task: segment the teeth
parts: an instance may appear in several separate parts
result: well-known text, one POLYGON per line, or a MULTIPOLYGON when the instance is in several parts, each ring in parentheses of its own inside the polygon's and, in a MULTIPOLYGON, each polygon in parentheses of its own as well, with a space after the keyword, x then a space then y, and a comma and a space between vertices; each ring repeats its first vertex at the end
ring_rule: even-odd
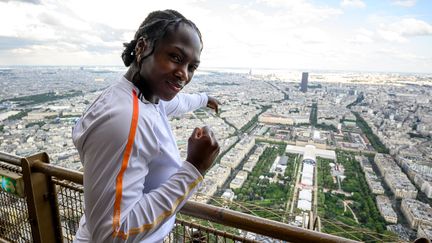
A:
POLYGON ((184 82, 178 82, 177 84, 181 87, 179 88, 184 88, 184 87, 186 83, 184 82))
POLYGON ((181 89, 184 88, 184 87, 186 83, 184 82, 180 82, 176 81, 178 82, 174 81, 170 81, 170 83, 174 84, 175 86, 181 89))

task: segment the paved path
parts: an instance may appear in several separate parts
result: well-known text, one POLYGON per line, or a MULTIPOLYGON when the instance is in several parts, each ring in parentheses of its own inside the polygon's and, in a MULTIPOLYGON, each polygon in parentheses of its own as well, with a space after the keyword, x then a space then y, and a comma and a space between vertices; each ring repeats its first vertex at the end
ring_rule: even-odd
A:
MULTIPOLYGON (((292 195, 293 195, 291 202, 290 209, 290 214, 292 214, 294 209, 294 205, 296 205, 298 192, 298 186, 300 178, 301 170, 301 166, 302 166, 300 161, 299 160, 299 156, 297 156, 296 161, 297 168, 296 166, 297 173, 295 182, 294 186, 294 190, 292 195)), ((288 210, 288 203, 287 206, 286 210, 288 210)))
POLYGON ((345 213, 347 207, 351 212, 354 218, 354 219, 358 225, 359 223, 359 222, 356 216, 356 215, 350 207, 348 202, 344 201, 343 200, 344 207, 344 211, 345 213))

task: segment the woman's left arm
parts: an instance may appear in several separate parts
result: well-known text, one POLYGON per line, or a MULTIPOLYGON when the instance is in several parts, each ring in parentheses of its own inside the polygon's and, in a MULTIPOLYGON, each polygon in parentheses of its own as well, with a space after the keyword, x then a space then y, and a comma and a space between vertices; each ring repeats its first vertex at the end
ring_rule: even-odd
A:
POLYGON ((177 116, 188 112, 193 111, 202 107, 208 107, 218 112, 218 108, 219 102, 216 98, 209 96, 205 93, 195 94, 190 94, 180 93, 175 96, 171 101, 162 101, 164 105, 167 116, 177 116))

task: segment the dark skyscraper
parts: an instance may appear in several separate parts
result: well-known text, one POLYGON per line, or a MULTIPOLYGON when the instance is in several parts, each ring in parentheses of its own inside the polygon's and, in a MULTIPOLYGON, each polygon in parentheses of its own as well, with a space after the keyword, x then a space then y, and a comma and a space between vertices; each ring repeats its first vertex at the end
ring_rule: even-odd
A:
POLYGON ((308 72, 303 72, 302 74, 302 78, 300 86, 300 91, 305 92, 307 92, 308 78, 308 72))

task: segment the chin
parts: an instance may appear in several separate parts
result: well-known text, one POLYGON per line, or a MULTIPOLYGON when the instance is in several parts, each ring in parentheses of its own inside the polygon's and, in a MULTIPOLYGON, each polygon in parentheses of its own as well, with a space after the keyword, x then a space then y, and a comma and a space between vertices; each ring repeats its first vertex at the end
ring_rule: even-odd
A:
POLYGON ((164 101, 169 101, 173 99, 178 94, 173 94, 175 95, 170 95, 160 96, 159 98, 164 101))

